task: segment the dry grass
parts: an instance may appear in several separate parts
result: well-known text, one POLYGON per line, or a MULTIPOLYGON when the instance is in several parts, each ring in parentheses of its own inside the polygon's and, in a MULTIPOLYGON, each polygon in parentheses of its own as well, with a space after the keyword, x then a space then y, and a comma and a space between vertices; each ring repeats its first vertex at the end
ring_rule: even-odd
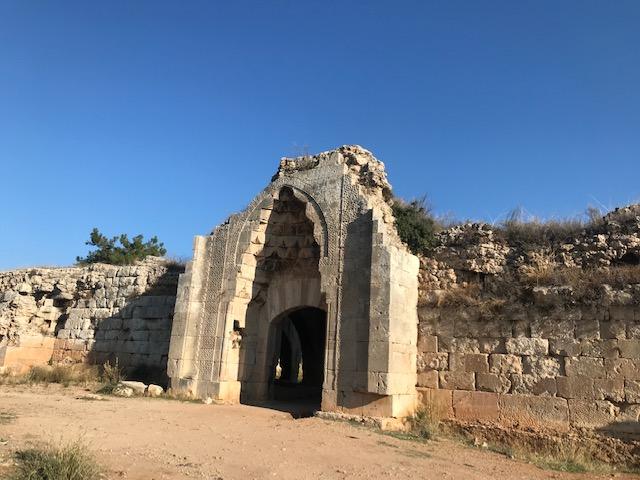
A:
POLYGON ((574 295, 579 298, 597 298, 601 293, 602 285, 608 285, 615 289, 623 289, 629 285, 640 284, 640 265, 616 266, 601 269, 589 268, 585 269, 577 267, 571 268, 546 265, 528 267, 521 271, 520 281, 527 286, 568 286, 572 288, 574 295))
POLYGON ((488 449, 518 460, 533 464, 544 469, 564 472, 579 473, 591 472, 596 473, 608 473, 617 470, 610 465, 595 459, 594 455, 596 447, 595 445, 570 441, 564 441, 544 447, 520 446, 497 444, 488 444, 488 449))
POLYGON ((482 315, 489 316, 499 313, 500 311, 507 302, 506 298, 488 294, 484 292, 480 284, 476 283, 464 283, 440 292, 433 306, 440 308, 449 307, 457 307, 472 306, 477 307, 482 315))
POLYGON ((98 367, 81 364, 72 364, 74 365, 36 366, 31 367, 27 373, 20 375, 15 375, 8 373, 0 376, 0 384, 12 384, 10 385, 39 383, 44 384, 54 383, 66 385, 82 385, 100 382, 101 376, 98 367))
POLYGON ((15 413, 9 411, 1 410, 0 411, 0 425, 5 424, 12 423, 17 418, 15 414, 15 413))
POLYGON ((502 235, 509 244, 525 249, 535 246, 550 246, 576 236, 588 229, 592 229, 603 221, 601 211, 594 209, 588 209, 584 216, 569 218, 542 220, 536 217, 528 215, 521 209, 515 209, 507 215, 507 219, 497 226, 497 234, 502 235))
POLYGON ((50 366, 51 365, 34 366, 29 369, 29 371, 23 374, 16 375, 9 372, 0 376, 0 384, 10 385, 31 384, 61 384, 65 386, 74 385, 84 385, 102 383, 108 385, 115 385, 125 379, 123 372, 116 359, 114 364, 107 362, 101 367, 79 363, 68 365, 61 364, 50 366))
POLYGON ((32 367, 27 375, 27 381, 30 383, 56 383, 65 385, 94 383, 100 381, 100 373, 97 367, 93 366, 89 366, 82 364, 75 364, 73 365, 37 366, 32 367))
POLYGON ((573 300, 595 301, 602 297, 604 284, 616 290, 623 290, 630 285, 640 285, 640 265, 620 265, 603 268, 587 268, 559 266, 550 262, 537 261, 520 268, 517 273, 506 273, 499 277, 492 279, 493 285, 487 287, 477 283, 462 283, 441 291, 428 301, 422 301, 420 305, 440 308, 449 307, 476 307, 482 316, 489 316, 500 314, 508 304, 520 298, 524 300, 527 296, 526 292, 533 287, 570 287, 573 300))
POLYGON ((124 370, 119 366, 119 361, 117 357, 112 365, 110 361, 105 362, 102 366, 102 381, 110 385, 116 385, 123 380, 125 380, 124 370))
POLYGON ((23 450, 16 452, 16 467, 9 477, 10 480, 94 480, 103 477, 101 468, 86 447, 77 442, 62 446, 46 445, 40 447, 23 450))
POLYGON ((441 423, 443 416, 443 412, 433 403, 427 403, 419 409, 411 416, 407 418, 410 434, 422 439, 434 439, 442 432, 441 423))

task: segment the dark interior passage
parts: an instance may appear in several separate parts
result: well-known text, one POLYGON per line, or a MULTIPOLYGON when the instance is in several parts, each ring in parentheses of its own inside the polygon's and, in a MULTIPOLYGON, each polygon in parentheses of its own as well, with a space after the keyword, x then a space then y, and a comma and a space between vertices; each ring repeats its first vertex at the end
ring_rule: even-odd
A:
POLYGON ((324 358, 326 327, 326 313, 318 308, 306 307, 289 313, 281 319, 275 333, 278 337, 276 344, 275 372, 273 372, 272 399, 284 401, 291 400, 298 401, 302 400, 320 404, 324 374, 324 358))

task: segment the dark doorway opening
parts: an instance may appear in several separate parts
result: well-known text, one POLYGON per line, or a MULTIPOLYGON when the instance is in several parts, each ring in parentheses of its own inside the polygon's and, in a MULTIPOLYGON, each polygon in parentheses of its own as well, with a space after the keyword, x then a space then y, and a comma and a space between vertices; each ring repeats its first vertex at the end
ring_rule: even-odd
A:
POLYGON ((282 318, 278 320, 273 334, 276 336, 274 354, 272 365, 270 393, 271 399, 280 402, 288 402, 299 405, 303 410, 312 412, 320 408, 324 375, 324 366, 326 326, 326 312, 318 308, 312 307, 304 307, 287 313, 282 318))

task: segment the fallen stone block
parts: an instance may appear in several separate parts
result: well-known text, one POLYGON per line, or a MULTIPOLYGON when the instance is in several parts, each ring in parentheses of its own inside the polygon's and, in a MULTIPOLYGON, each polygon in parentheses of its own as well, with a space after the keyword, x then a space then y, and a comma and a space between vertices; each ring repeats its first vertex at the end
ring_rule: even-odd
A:
POLYGON ((133 396, 134 392, 132 388, 124 386, 125 385, 119 384, 111 391, 112 395, 122 397, 128 397, 126 398, 133 396))
POLYGON ((143 382, 133 381, 121 381, 119 385, 132 389, 133 392, 138 395, 144 395, 145 391, 146 391, 147 387, 143 382))
POLYGON ((146 392, 147 396, 153 397, 157 397, 161 396, 164 392, 164 389, 160 386, 154 384, 150 384, 147 388, 146 392))

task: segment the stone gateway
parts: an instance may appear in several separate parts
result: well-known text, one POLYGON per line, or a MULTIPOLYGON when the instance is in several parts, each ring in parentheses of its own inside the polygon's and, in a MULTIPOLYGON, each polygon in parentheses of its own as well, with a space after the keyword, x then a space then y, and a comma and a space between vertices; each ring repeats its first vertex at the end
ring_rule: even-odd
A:
POLYGON ((316 398, 323 410, 384 417, 401 417, 413 411, 416 402, 417 310, 419 260, 399 241, 389 203, 391 195, 383 164, 360 146, 344 146, 334 151, 292 159, 283 159, 271 183, 242 213, 234 215, 209 235, 195 237, 193 258, 179 281, 169 352, 168 369, 172 389, 230 402, 291 398, 316 398))
POLYGON ((392 194, 382 163, 360 146, 345 146, 317 155, 282 160, 272 181, 247 207, 205 236, 195 237, 193 258, 185 267, 151 256, 134 266, 94 265, 66 268, 37 268, 0 272, 0 374, 26 372, 32 365, 118 362, 129 379, 158 384, 198 398, 230 402, 290 401, 327 412, 385 418, 378 423, 390 426, 420 408, 437 417, 511 428, 566 431, 588 428, 624 435, 640 435, 640 205, 628 205, 581 224, 527 223, 497 226, 480 223, 457 224, 434 234, 434 246, 418 259, 399 239, 391 206, 392 194))

